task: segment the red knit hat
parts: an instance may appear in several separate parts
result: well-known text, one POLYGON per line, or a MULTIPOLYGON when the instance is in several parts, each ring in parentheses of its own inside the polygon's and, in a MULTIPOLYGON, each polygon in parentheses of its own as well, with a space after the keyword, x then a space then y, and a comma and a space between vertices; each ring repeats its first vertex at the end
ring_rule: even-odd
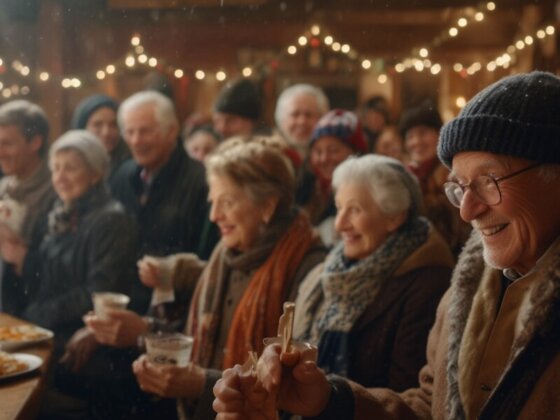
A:
POLYGON ((335 137, 355 151, 359 153, 367 153, 367 144, 360 124, 356 115, 352 112, 340 109, 334 109, 323 116, 318 122, 314 129, 310 142, 310 148, 319 139, 323 137, 335 137))

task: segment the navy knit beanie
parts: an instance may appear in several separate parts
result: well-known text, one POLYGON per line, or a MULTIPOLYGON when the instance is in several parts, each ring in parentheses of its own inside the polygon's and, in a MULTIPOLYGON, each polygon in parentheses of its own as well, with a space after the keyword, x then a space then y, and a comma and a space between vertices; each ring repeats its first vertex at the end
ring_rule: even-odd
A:
POLYGON ((470 100, 457 117, 445 125, 441 130, 438 148, 438 156, 445 165, 450 167, 455 154, 466 151, 480 151, 517 157, 544 163, 560 163, 560 118, 558 113, 560 109, 560 78, 550 73, 536 72, 511 76, 504 78, 483 90, 470 100))
POLYGON ((98 109, 106 107, 111 109, 117 112, 118 106, 117 102, 113 99, 105 95, 97 94, 98 95, 93 95, 86 98, 79 103, 74 112, 71 123, 71 129, 85 129, 88 121, 92 114, 98 109))
POLYGON ((219 94, 214 107, 215 111, 239 116, 256 121, 260 118, 261 110, 261 99, 256 85, 248 79, 240 79, 225 86, 219 94))
POLYGON ((363 153, 367 153, 367 144, 360 124, 356 115, 352 112, 340 109, 334 109, 325 114, 318 122, 315 127, 310 140, 309 147, 312 147, 315 142, 320 138, 325 137, 335 137, 356 152, 363 153))

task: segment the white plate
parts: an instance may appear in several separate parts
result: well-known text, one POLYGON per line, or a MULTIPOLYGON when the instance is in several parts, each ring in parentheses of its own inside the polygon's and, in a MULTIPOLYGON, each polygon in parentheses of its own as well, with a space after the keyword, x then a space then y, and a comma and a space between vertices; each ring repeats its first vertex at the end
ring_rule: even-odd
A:
POLYGON ((41 366, 43 362, 41 358, 37 356, 29 354, 23 353, 13 353, 9 355, 17 360, 26 364, 27 368, 21 371, 8 374, 4 375, 0 375, 0 380, 14 377, 18 376, 23 375, 34 370, 35 370, 41 366))
POLYGON ((53 331, 36 326, 21 325, 12 327, 15 328, 21 327, 24 328, 31 328, 35 331, 42 334, 43 336, 32 339, 14 341, 12 340, 0 340, 0 350, 9 351, 37 344, 45 341, 51 339, 54 335, 53 331))

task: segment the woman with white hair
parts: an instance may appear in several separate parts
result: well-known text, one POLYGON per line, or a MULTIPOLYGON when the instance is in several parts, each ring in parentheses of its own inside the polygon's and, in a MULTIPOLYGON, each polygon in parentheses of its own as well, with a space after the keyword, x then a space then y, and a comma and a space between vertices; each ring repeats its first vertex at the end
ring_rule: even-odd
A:
POLYGON ((315 125, 324 114, 328 112, 329 108, 329 102, 326 96, 321 89, 309 84, 296 84, 285 89, 278 98, 275 111, 275 119, 276 125, 281 134, 298 153, 303 160, 307 153, 308 144, 311 138, 315 125))
MULTIPOLYGON (((17 271, 22 274, 22 280, 36 289, 26 310, 22 316, 32 322, 55 332, 55 358, 61 355, 68 340, 83 325, 82 316, 92 308, 91 293, 95 291, 127 291, 133 273, 135 250, 135 231, 121 204, 111 198, 104 179, 110 163, 107 153, 98 137, 85 130, 70 130, 51 145, 49 161, 53 186, 58 196, 48 216, 48 226, 44 237, 38 249, 29 249, 22 243, 14 242, 1 246, 4 260, 15 265, 17 271)), ((67 362, 74 367, 83 359, 74 353, 66 357, 67 362)))
POLYGON ((368 155, 358 158, 349 158, 337 167, 332 179, 337 210, 335 228, 342 240, 332 249, 324 263, 316 267, 301 284, 296 303, 294 337, 319 346, 318 365, 328 372, 343 375, 367 387, 387 387, 399 391, 417 384, 418 371, 425 363, 425 346, 428 333, 434 321, 437 304, 448 286, 453 264, 453 257, 445 242, 425 218, 418 215, 422 205, 421 191, 413 175, 396 159, 377 155, 368 155))

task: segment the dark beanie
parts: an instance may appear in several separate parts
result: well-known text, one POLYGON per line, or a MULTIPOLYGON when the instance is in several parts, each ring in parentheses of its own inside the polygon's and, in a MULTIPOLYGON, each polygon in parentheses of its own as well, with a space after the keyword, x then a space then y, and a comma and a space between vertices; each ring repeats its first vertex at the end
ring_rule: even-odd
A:
POLYGON ((248 79, 240 79, 225 86, 219 94, 214 107, 215 111, 239 116, 255 121, 260 118, 261 110, 261 100, 256 85, 248 79))
POLYGON ((71 129, 85 129, 85 128, 90 117, 96 110, 106 107, 112 109, 117 113, 118 106, 117 102, 113 99, 105 95, 97 94, 98 95, 93 95, 86 98, 79 103, 74 112, 71 123, 71 129))
POLYGON ((418 105, 407 109, 406 109, 400 118, 398 128, 403 138, 406 138, 406 134, 408 130, 419 126, 423 126, 432 128, 439 132, 443 124, 440 114, 435 105, 430 101, 425 101, 418 105))
POLYGON ((445 125, 441 130, 438 148, 438 156, 443 163, 450 167, 455 154, 466 151, 480 151, 517 157, 544 163, 560 163, 560 79, 552 74, 543 72, 533 72, 506 77, 484 89, 468 102, 457 117, 445 125))
POLYGON ((323 137, 335 137, 356 152, 363 153, 367 153, 367 144, 360 124, 357 117, 354 113, 340 109, 334 109, 327 113, 319 120, 314 129, 310 142, 310 148, 319 139, 323 137))

